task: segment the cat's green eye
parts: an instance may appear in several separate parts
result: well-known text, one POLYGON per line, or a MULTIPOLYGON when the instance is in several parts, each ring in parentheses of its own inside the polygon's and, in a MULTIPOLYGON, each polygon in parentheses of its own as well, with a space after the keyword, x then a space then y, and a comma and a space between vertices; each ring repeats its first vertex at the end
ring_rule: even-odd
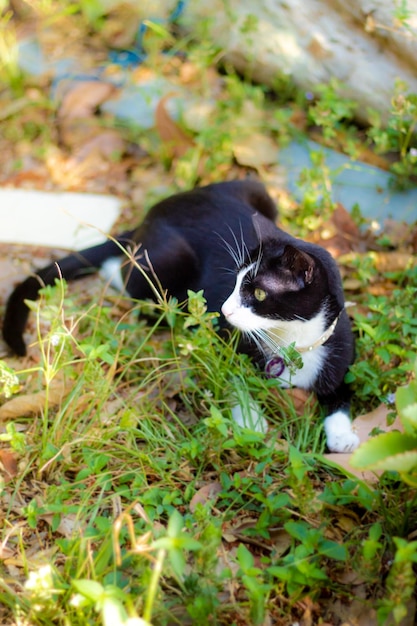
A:
POLYGON ((260 288, 255 288, 254 293, 254 295, 257 301, 261 302, 265 300, 267 295, 265 290, 264 290, 260 288))

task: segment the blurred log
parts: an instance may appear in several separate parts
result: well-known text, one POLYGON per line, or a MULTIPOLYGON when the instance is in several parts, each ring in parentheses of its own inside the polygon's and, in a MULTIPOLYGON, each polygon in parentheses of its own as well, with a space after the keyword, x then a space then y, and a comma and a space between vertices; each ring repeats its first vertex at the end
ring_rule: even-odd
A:
POLYGON ((333 77, 343 82, 340 94, 357 102, 357 118, 366 122, 368 116, 367 107, 375 109, 386 119, 389 111, 396 78, 406 82, 410 91, 417 93, 417 0, 407 0, 407 25, 403 25, 396 17, 400 4, 394 0, 277 0, 212 0, 208 2, 188 2, 180 21, 197 35, 202 24, 217 45, 224 50, 224 57, 248 77, 274 87, 280 75, 289 75, 300 89, 313 92, 318 83, 327 83, 333 77))

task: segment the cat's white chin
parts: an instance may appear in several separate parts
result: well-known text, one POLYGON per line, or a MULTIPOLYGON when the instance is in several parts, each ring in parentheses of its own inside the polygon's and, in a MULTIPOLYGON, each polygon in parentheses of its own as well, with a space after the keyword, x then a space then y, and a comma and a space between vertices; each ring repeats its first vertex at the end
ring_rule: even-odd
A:
POLYGON ((327 445, 331 452, 343 453, 347 453, 351 452, 357 448, 360 442, 359 438, 353 430, 351 421, 348 415, 342 411, 338 411, 328 416, 324 421, 324 427, 326 435, 327 445))

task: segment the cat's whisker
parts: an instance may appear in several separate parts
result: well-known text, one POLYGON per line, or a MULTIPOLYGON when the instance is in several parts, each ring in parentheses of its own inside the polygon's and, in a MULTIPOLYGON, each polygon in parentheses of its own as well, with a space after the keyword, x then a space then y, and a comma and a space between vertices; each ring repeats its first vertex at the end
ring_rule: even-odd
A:
POLYGON ((250 259, 250 255, 249 250, 246 243, 243 231, 242 223, 240 221, 240 225, 241 245, 241 256, 242 266, 244 265, 245 259, 250 259))
MULTIPOLYGON (((241 267, 241 263, 240 258, 238 254, 239 251, 236 251, 219 232, 215 234, 220 238, 222 246, 230 255, 234 262, 236 266, 237 267, 241 267)), ((237 245, 237 241, 235 238, 236 243, 237 245)))
POLYGON ((220 267, 219 265, 218 269, 223 272, 228 274, 232 274, 232 275, 236 276, 236 270, 234 269, 229 268, 225 266, 220 267))
POLYGON ((258 273, 259 269, 262 259, 263 256, 262 243, 260 243, 258 250, 257 260, 256 260, 254 272, 254 276, 256 276, 258 273))
POLYGON ((263 354, 265 353, 265 346, 262 342, 258 337, 256 331, 245 331, 244 334, 255 344, 259 351, 263 354))
POLYGON ((235 233, 229 225, 229 230, 231 234, 235 244, 234 250, 230 245, 229 243, 230 249, 233 249, 233 253, 233 257, 236 263, 237 267, 241 267, 242 265, 242 257, 241 252, 239 248, 239 244, 235 233))
POLYGON ((259 329, 255 331, 262 342, 275 353, 280 351, 280 349, 284 347, 284 348, 289 346, 291 343, 284 339, 284 337, 279 337, 279 341, 272 336, 263 329, 259 329))
POLYGON ((302 316, 297 314, 297 315, 294 316, 294 318, 303 322, 307 322, 308 321, 307 318, 306 318, 302 316))

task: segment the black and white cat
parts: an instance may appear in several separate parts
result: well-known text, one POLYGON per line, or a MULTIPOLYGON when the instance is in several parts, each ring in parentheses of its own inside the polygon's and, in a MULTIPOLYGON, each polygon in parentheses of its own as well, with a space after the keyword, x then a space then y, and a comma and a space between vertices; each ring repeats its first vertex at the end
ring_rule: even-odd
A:
POLYGON ((249 353, 255 362, 270 376, 279 376, 283 383, 314 391, 326 411, 325 427, 328 449, 338 452, 352 451, 360 441, 352 430, 349 415, 349 393, 343 379, 354 355, 354 340, 346 311, 341 281, 337 265, 328 252, 319 246, 295 238, 275 226, 276 208, 261 182, 246 180, 214 184, 171 196, 156 204, 138 227, 100 245, 70 255, 30 276, 15 288, 8 301, 3 326, 3 339, 18 356, 26 353, 23 335, 29 312, 24 300, 36 300, 40 287, 53 284, 56 278, 77 279, 92 271, 103 270, 114 272, 114 281, 135 299, 155 298, 155 277, 161 287, 181 302, 187 299, 187 290, 203 290, 209 310, 220 312, 220 326, 236 326, 242 333, 240 349, 249 353), (286 364, 282 350, 292 344, 302 358, 302 367, 294 370, 286 364), (134 257, 142 271, 127 257, 122 247, 134 249, 134 257))

